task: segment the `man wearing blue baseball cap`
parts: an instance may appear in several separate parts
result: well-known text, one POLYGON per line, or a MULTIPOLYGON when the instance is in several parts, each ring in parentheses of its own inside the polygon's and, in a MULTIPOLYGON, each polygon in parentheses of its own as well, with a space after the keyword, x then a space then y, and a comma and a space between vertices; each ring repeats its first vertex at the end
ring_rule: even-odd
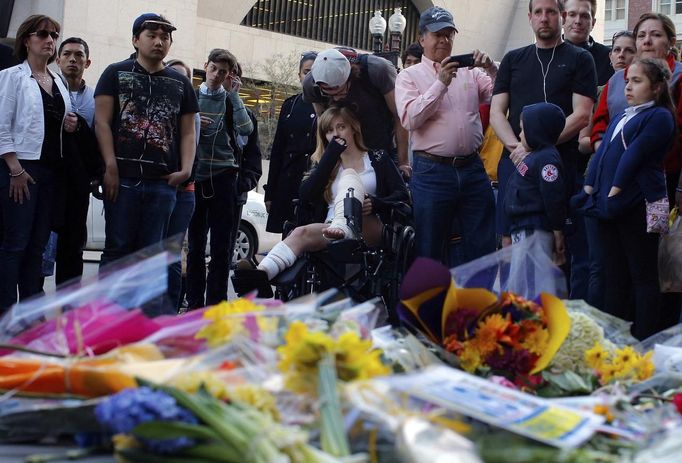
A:
POLYGON ((411 184, 417 237, 416 250, 418 256, 433 258, 453 267, 495 251, 494 214, 494 197, 491 185, 478 152, 483 139, 479 105, 490 101, 497 67, 487 54, 478 50, 473 51, 468 66, 450 59, 457 30, 453 16, 444 8, 432 7, 421 13, 419 25, 419 42, 423 49, 421 62, 403 70, 397 77, 395 90, 397 111, 403 126, 409 130, 413 153, 413 171, 411 184))
POLYGON ((175 202, 176 188, 190 177, 195 153, 195 133, 194 116, 198 111, 197 97, 188 78, 172 69, 166 68, 163 62, 172 44, 172 32, 176 30, 169 20, 155 13, 146 13, 135 19, 132 29, 132 44, 136 51, 129 59, 109 65, 100 77, 95 92, 95 105, 96 132, 105 165, 103 182, 105 198, 106 242, 101 261, 102 266, 137 250, 162 240, 175 202))

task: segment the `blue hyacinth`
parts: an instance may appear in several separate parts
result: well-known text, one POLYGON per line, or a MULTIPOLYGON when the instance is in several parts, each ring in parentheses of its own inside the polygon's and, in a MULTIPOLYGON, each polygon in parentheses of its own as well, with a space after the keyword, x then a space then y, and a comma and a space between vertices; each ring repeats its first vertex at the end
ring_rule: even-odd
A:
MULTIPOLYGON (((179 406, 174 398, 163 392, 153 390, 147 387, 142 387, 135 389, 126 389, 106 399, 97 405, 95 412, 96 417, 100 423, 115 433, 130 434, 137 425, 150 421, 177 421, 196 424, 198 419, 190 412, 179 406)), ((159 440, 153 439, 138 439, 152 451, 158 453, 170 454, 191 446, 195 445, 195 440, 185 437, 159 440)))

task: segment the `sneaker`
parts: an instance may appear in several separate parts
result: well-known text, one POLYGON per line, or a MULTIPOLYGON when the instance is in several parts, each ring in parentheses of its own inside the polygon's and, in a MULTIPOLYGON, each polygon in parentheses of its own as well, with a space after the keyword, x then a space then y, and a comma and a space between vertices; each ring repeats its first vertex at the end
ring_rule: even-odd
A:
POLYGON ((234 272, 232 279, 234 289, 238 296, 243 296, 255 290, 258 290, 258 297, 263 298, 269 298, 273 297, 273 291, 268 279, 267 274, 264 270, 259 270, 252 267, 246 268, 238 268, 234 272))

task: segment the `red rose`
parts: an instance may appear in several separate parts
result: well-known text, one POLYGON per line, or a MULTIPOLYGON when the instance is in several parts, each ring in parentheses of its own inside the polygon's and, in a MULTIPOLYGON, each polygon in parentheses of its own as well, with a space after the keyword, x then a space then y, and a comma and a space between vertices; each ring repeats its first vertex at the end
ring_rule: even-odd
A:
POLYGON ((682 413, 682 393, 678 393, 673 396, 673 400, 672 400, 677 409, 679 413, 682 413))

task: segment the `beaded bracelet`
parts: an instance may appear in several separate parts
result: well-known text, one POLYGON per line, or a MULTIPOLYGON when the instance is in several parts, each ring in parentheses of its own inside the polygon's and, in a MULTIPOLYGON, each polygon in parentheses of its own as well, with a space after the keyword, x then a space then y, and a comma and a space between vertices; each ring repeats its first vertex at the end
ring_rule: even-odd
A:
POLYGON ((10 171, 9 176, 12 178, 19 177, 25 173, 26 171, 27 170, 23 169, 18 173, 16 174, 12 174, 10 171))

